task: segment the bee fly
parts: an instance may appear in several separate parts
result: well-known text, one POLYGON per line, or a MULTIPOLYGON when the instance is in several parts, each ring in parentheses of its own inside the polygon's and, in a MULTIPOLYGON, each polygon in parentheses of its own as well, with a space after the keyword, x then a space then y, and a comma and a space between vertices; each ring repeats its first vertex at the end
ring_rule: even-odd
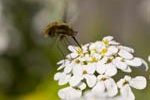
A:
POLYGON ((72 37, 75 42, 76 42, 79 47, 81 47, 79 43, 75 37, 77 33, 77 32, 72 29, 67 23, 61 22, 54 22, 50 24, 49 24, 46 29, 45 28, 44 35, 47 37, 55 37, 59 36, 60 37, 60 41, 61 40, 67 36, 68 36, 72 37))

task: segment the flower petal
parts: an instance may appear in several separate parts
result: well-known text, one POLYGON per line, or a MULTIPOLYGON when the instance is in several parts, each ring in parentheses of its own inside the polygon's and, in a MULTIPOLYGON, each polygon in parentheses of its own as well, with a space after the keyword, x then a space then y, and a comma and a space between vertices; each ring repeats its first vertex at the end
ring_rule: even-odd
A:
POLYGON ((105 37, 101 40, 106 40, 110 41, 113 40, 114 37, 110 36, 107 36, 105 37))
POLYGON ((110 56, 117 53, 118 52, 118 48, 115 46, 111 46, 107 48, 109 49, 108 50, 106 54, 104 55, 109 56, 110 56))
POLYGON ((132 59, 133 57, 133 55, 127 51, 122 49, 121 49, 118 54, 123 58, 128 59, 132 59))
POLYGON ((80 83, 78 87, 80 90, 84 90, 86 88, 86 84, 82 82, 83 83, 80 83))
POLYGON ((72 76, 69 82, 70 86, 74 87, 75 86, 79 85, 80 81, 81 83, 82 77, 78 76, 72 76))
POLYGON ((106 64, 105 68, 106 66, 106 70, 105 75, 108 76, 113 76, 117 74, 117 70, 115 66, 112 64, 106 64))
POLYGON ((62 76, 58 83, 59 85, 63 85, 68 83, 71 77, 71 75, 66 75, 62 76))
POLYGON ((103 65, 99 66, 97 66, 96 70, 100 75, 101 73, 101 75, 105 73, 106 69, 106 67, 104 63, 103 65))
POLYGON ((148 57, 148 61, 150 62, 150 54, 148 57))
POLYGON ((131 60, 125 60, 125 62, 129 65, 135 67, 143 65, 142 64, 142 62, 140 58, 135 58, 131 60))
POLYGON ((83 77, 85 77, 87 84, 89 87, 93 87, 96 83, 97 79, 95 75, 89 75, 87 74, 83 77))
POLYGON ((95 72, 96 68, 96 64, 94 63, 89 63, 85 68, 85 69, 88 74, 93 74, 95 72))
POLYGON ((83 72, 83 68, 82 65, 79 64, 73 67, 73 75, 78 76, 82 76, 83 72))
POLYGON ((110 78, 108 79, 105 81, 104 81, 106 89, 107 92, 109 97, 111 97, 115 96, 118 92, 117 86, 114 80, 110 78))
POLYGON ((113 63, 115 66, 123 71, 127 69, 127 67, 128 67, 126 63, 122 62, 120 57, 117 57, 117 58, 113 60, 113 63))
POLYGON ((105 90, 105 86, 103 81, 99 81, 93 88, 92 91, 98 93, 103 93, 105 90))
POLYGON ((134 88, 139 89, 144 89, 146 86, 146 78, 142 76, 138 76, 134 78, 130 81, 130 85, 134 88))
POLYGON ((63 73, 59 72, 54 75, 54 80, 58 80, 62 77, 63 73))
POLYGON ((61 99, 69 100, 72 99, 79 99, 81 97, 82 93, 80 90, 77 90, 71 87, 69 87, 59 90, 58 94, 61 99))
POLYGON ((148 66, 147 62, 143 59, 141 59, 142 63, 143 63, 139 68, 143 70, 147 71, 149 67, 148 66))
POLYGON ((126 46, 119 46, 119 48, 125 50, 129 52, 134 53, 134 49, 126 46))
POLYGON ((120 89, 121 97, 122 95, 123 100, 135 100, 135 97, 129 85, 125 85, 124 87, 120 89))
POLYGON ((68 48, 71 52, 76 52, 77 51, 75 46, 73 46, 69 45, 68 48))

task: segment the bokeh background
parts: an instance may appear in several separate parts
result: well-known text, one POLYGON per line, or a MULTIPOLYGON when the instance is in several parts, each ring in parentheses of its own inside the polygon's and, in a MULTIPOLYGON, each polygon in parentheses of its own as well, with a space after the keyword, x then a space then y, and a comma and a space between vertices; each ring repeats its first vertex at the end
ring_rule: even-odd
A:
MULTIPOLYGON (((111 35, 115 37, 115 39, 124 45, 133 47, 137 53, 135 55, 143 58, 147 61, 148 54, 150 54, 150 0, 0 0, 0 100, 59 100, 57 94, 58 89, 61 88, 57 84, 57 82, 53 81, 53 76, 56 72, 57 67, 56 63, 63 58, 60 53, 55 46, 62 43, 56 43, 56 39, 48 39, 44 38, 43 33, 44 28, 50 23, 56 21, 61 21, 64 15, 64 12, 68 11, 66 14, 68 22, 79 33, 77 36, 78 41, 82 44, 102 39, 103 36, 111 35), (66 7, 67 5, 67 9, 63 9, 66 7)), ((147 88, 141 91, 137 91, 133 89, 137 99, 135 100, 150 100, 150 83, 148 80, 148 84, 147 88)), ((149 72, 145 72, 140 70, 136 70, 134 74, 143 75, 149 79, 149 72)), ((66 54, 67 52, 66 47, 61 47, 66 54)), ((70 40, 72 44, 75 44, 70 40)))

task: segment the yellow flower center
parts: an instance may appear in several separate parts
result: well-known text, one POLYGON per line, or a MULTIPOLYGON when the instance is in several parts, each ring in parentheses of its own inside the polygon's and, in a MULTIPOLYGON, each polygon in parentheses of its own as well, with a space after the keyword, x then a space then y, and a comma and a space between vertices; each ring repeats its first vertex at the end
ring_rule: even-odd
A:
POLYGON ((109 41, 107 40, 103 40, 104 44, 107 46, 109 46, 109 41))
POLYGON ((92 57, 92 62, 97 62, 98 60, 94 57, 92 57))
POLYGON ((109 50, 106 48, 104 48, 101 50, 101 54, 103 55, 109 50))
POLYGON ((81 55, 84 53, 82 49, 79 47, 77 49, 78 54, 81 55))

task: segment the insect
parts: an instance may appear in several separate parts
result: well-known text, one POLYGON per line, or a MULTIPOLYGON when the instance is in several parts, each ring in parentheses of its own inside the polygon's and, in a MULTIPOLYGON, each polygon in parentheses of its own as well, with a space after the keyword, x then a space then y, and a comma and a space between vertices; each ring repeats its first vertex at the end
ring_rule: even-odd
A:
POLYGON ((60 36, 60 39, 62 39, 66 36, 74 36, 78 33, 74 31, 67 23, 61 22, 54 22, 50 24, 49 24, 46 29, 44 33, 46 37, 51 37, 60 36))
POLYGON ((50 24, 49 24, 46 29, 45 28, 44 35, 47 37, 58 37, 56 36, 60 37, 60 41, 61 40, 67 36, 71 36, 77 44, 80 48, 81 47, 79 43, 78 42, 75 37, 77 33, 77 32, 72 29, 67 23, 61 22, 54 22, 50 24))

